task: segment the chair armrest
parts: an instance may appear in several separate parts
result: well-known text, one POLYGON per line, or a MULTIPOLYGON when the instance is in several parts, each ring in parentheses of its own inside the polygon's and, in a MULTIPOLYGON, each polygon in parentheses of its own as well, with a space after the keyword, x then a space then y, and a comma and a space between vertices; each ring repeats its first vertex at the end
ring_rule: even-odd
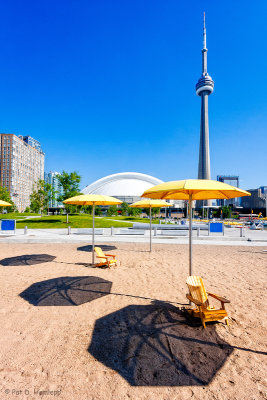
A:
POLYGON ((105 254, 105 256, 111 257, 115 258, 117 256, 115 255, 109 254, 105 254))
POLYGON ((108 257, 104 256, 95 256, 98 258, 105 258, 107 261, 108 257))
POLYGON ((218 294, 212 294, 214 293, 207 292, 209 296, 210 296, 218 300, 223 303, 229 303, 231 302, 227 299, 223 297, 216 295, 218 294))
POLYGON ((204 306, 204 303, 200 302, 200 301, 195 299, 191 296, 188 294, 186 294, 186 296, 187 298, 198 306, 204 306))

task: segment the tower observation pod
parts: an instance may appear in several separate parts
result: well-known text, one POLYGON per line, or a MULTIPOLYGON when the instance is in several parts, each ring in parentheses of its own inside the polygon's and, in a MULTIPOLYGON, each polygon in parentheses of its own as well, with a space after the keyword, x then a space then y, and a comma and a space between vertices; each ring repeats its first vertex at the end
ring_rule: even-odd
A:
POLYGON ((214 86, 214 82, 210 76, 207 71, 207 56, 206 37, 205 16, 205 12, 204 15, 203 41, 202 58, 202 74, 196 85, 196 94, 201 97, 201 110, 200 133, 199 160, 198 171, 198 179, 210 179, 210 163, 209 140, 209 133, 208 110, 208 96, 213 92, 214 86))

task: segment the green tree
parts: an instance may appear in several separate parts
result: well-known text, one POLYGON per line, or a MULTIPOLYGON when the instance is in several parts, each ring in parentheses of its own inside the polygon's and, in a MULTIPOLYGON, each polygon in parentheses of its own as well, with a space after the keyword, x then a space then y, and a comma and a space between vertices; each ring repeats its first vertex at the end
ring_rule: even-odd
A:
POLYGON ((107 216, 111 217, 112 215, 116 215, 118 214, 118 210, 116 205, 113 205, 109 206, 109 207, 107 211, 107 216))
MULTIPOLYGON (((221 216, 221 208, 217 208, 219 209, 214 209, 212 212, 212 217, 216 218, 220 218, 221 216)), ((201 213, 200 216, 202 215, 201 213)))
POLYGON ((154 216, 156 215, 159 214, 160 210, 160 207, 153 207, 151 211, 153 217, 154 216))
POLYGON ((49 201, 50 201, 55 198, 55 191, 52 186, 51 184, 47 183, 43 180, 39 179, 36 184, 37 185, 34 185, 32 194, 30 196, 31 203, 30 205, 30 209, 34 212, 39 213, 37 212, 43 213, 45 209, 47 209, 49 205, 49 201))
POLYGON ((230 218, 231 216, 231 207, 229 206, 223 206, 222 209, 223 216, 224 220, 226 218, 230 218))
POLYGON ((63 195, 59 196, 58 197, 57 201, 62 201, 68 198, 73 197, 80 194, 79 189, 79 185, 81 178, 82 177, 76 173, 78 172, 73 172, 67 173, 67 172, 63 170, 63 172, 59 175, 57 177, 58 180, 63 189, 63 195))
POLYGON ((217 210, 213 210, 213 217, 220 218, 222 215, 223 219, 232 217, 231 216, 231 207, 229 206, 224 206, 222 207, 221 207, 217 210))
POLYGON ((102 210, 101 207, 97 206, 95 208, 95 214, 96 216, 100 216, 102 214, 102 210))
POLYGON ((129 205, 125 202, 123 202, 120 207, 121 213, 121 215, 125 216, 128 215, 129 209, 129 205))
POLYGON ((134 217, 140 216, 141 212, 142 214, 142 209, 140 208, 135 208, 129 207, 128 215, 129 214, 131 216, 136 216, 134 217))
MULTIPOLYGON (((157 214, 159 214, 160 210, 160 208, 156 207, 152 207, 151 210, 151 215, 154 216, 157 214)), ((150 208, 145 208, 144 210, 148 217, 150 216, 150 208)))
POLYGON ((6 187, 0 185, 0 199, 9 203, 13 205, 12 206, 4 207, 0 207, 1 212, 3 212, 4 209, 6 209, 7 213, 12 212, 13 212, 17 211, 16 207, 13 201, 11 200, 9 191, 8 191, 6 187))
MULTIPOLYGON (((59 196, 58 195, 57 201, 62 202, 68 198, 76 196, 80 194, 79 189, 79 185, 81 178, 81 177, 76 171, 68 173, 67 172, 63 170, 63 172, 59 175, 57 177, 58 180, 63 189, 63 194, 59 196)), ((76 206, 68 205, 64 205, 68 213, 73 212, 75 212, 76 208, 76 206)))
POLYGON ((150 208, 144 208, 144 212, 146 213, 149 218, 150 215, 150 208))
POLYGON ((87 205, 89 206, 84 206, 81 208, 85 211, 84 212, 91 215, 92 214, 92 210, 93 206, 91 205, 87 205))

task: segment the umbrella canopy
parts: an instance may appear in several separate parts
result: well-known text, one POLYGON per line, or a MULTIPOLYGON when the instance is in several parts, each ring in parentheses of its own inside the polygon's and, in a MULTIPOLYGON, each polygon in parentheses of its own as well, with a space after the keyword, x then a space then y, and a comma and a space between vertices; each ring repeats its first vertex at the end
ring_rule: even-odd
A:
POLYGON ((101 195, 93 194, 90 194, 86 195, 80 195, 72 197, 63 201, 63 203, 67 204, 78 205, 92 205, 93 207, 93 224, 92 245, 92 264, 94 264, 94 242, 95 214, 95 206, 98 205, 112 205, 121 204, 122 202, 120 200, 110 196, 101 195))
POLYGON ((123 202, 111 196, 100 195, 94 194, 88 194, 86 195, 79 195, 65 200, 62 202, 66 204, 81 205, 111 205, 120 204, 123 202))
POLYGON ((138 208, 148 208, 153 207, 157 208, 168 207, 172 205, 163 200, 158 200, 144 199, 146 200, 141 200, 134 203, 129 206, 129 207, 138 208))
POLYGON ((2 207, 11 206, 13 205, 5 201, 1 200, 0 201, 0 205, 1 207, 4 206, 2 207))
POLYGON ((251 194, 246 191, 230 185, 218 181, 201 179, 186 179, 188 180, 173 181, 167 182, 153 187, 145 191, 141 197, 148 197, 154 199, 167 199, 190 200, 190 195, 192 196, 192 200, 224 199, 228 199, 245 196, 250 196, 251 194))
POLYGON ((189 200, 189 275, 192 275, 192 201, 195 200, 222 199, 228 199, 245 196, 251 196, 249 192, 221 182, 212 180, 194 179, 186 179, 188 180, 172 181, 157 185, 145 191, 141 197, 146 197, 156 199, 170 199, 189 200))
POLYGON ((147 199, 145 200, 141 200, 136 202, 131 205, 130 206, 130 207, 137 208, 149 208, 150 210, 150 253, 152 249, 152 232, 151 213, 151 208, 157 208, 168 207, 172 205, 162 200, 155 200, 147 199))

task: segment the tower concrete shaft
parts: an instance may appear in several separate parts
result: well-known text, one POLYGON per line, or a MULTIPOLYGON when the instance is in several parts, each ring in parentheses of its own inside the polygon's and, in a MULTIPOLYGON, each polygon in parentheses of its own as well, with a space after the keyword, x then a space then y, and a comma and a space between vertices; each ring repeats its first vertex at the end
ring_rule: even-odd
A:
POLYGON ((208 94, 204 94, 202 91, 201 98, 201 110, 200 133, 199 157, 198 172, 198 179, 211 179, 210 170, 210 163, 209 140, 209 132, 208 109, 208 94))

